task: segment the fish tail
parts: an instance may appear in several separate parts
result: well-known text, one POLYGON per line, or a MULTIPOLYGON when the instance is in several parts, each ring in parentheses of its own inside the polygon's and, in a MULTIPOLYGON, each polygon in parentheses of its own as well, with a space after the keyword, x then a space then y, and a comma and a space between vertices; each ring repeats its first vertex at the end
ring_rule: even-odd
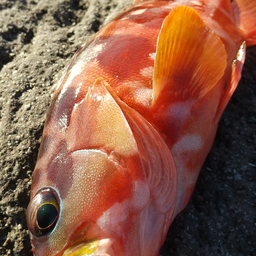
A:
POLYGON ((246 41, 247 46, 251 46, 256 45, 256 1, 254 0, 234 0, 236 1, 232 2, 238 26, 239 26, 246 41))

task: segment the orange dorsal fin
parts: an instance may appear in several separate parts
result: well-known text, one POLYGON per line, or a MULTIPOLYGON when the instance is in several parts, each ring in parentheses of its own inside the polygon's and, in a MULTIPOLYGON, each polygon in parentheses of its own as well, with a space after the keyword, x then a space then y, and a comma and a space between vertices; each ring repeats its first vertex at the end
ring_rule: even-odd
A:
POLYGON ((244 38, 245 36, 247 46, 251 46, 256 44, 256 1, 254 0, 235 0, 233 3, 234 8, 238 22, 238 24, 240 28, 243 32, 244 38))
POLYGON ((201 18, 197 11, 190 7, 184 6, 179 6, 172 10, 170 14, 165 19, 162 25, 158 38, 154 70, 153 85, 153 106, 157 101, 166 99, 168 102, 179 101, 185 101, 189 100, 196 101, 213 88, 223 75, 226 67, 226 62, 227 56, 224 45, 219 37, 212 31, 208 28, 201 18))

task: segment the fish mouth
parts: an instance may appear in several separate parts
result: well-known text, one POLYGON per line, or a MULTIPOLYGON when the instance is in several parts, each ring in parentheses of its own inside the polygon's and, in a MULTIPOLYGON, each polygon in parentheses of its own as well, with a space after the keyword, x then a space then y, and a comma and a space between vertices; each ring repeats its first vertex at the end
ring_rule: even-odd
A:
POLYGON ((112 249, 111 246, 113 243, 112 239, 101 239, 103 240, 98 240, 87 243, 83 243, 75 245, 70 247, 64 251, 63 256, 113 256, 112 252, 111 254, 112 249))

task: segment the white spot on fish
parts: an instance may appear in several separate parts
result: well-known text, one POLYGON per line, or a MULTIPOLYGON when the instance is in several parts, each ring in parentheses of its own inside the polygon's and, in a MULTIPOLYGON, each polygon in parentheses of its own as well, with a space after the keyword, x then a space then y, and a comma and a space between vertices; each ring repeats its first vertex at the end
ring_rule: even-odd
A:
POLYGON ((147 67, 140 70, 140 74, 145 77, 150 78, 154 77, 153 76, 153 73, 154 69, 151 65, 151 67, 147 67))
POLYGON ((64 113, 58 121, 59 127, 61 130, 65 130, 67 127, 67 115, 65 114, 64 113))
POLYGON ((173 150, 174 150, 181 153, 189 151, 197 151, 201 149, 203 145, 203 142, 201 136, 197 134, 190 134, 183 136, 175 145, 174 143, 173 150))
POLYGON ((139 15, 144 13, 147 9, 139 9, 134 11, 133 11, 129 14, 132 15, 139 15))
MULTIPOLYGON (((61 99, 63 95, 72 83, 74 78, 79 75, 83 70, 86 63, 87 63, 98 56, 98 55, 102 50, 104 46, 103 44, 99 44, 92 47, 88 47, 88 49, 82 52, 78 59, 78 60, 74 65, 69 72, 68 78, 65 84, 64 85, 62 90, 59 96, 59 99, 61 99)), ((79 87, 78 88, 83 84, 81 83, 79 83, 79 87)))
POLYGON ((81 55, 80 59, 84 59, 85 61, 85 63, 90 61, 98 56, 99 53, 103 50, 104 46, 104 44, 98 44, 91 47, 89 46, 81 55))
POLYGON ((126 219, 129 212, 129 200, 125 200, 124 202, 118 203, 118 202, 113 205, 107 210, 103 213, 101 217, 97 220, 97 225, 104 231, 118 233, 122 230, 122 226, 121 223, 123 223, 126 219))
POLYGON ((148 186, 145 182, 139 180, 134 182, 134 189, 133 202, 132 207, 133 207, 135 211, 139 211, 144 208, 147 203, 148 203, 150 195, 150 192, 148 186))
POLYGON ((144 86, 142 82, 134 80, 129 80, 125 82, 124 81, 123 86, 128 87, 134 89, 141 87, 142 87, 144 86))
POLYGON ((93 101, 98 102, 102 100, 103 100, 103 96, 96 93, 92 93, 91 95, 90 93, 90 97, 93 101))
POLYGON ((66 83, 68 85, 72 83, 72 81, 74 78, 75 77, 81 73, 86 63, 97 57, 98 53, 102 51, 103 47, 103 44, 99 44, 95 46, 90 48, 90 47, 82 53, 78 60, 78 62, 74 64, 74 65, 71 70, 69 77, 66 83))
POLYGON ((202 6, 202 3, 198 1, 194 0, 192 0, 191 3, 191 4, 195 5, 202 6))
POLYGON ((150 53, 149 56, 149 57, 151 60, 155 60, 156 55, 155 51, 154 53, 150 53))
MULTIPOLYGON (((149 106, 150 100, 152 96, 152 88, 147 88, 144 84, 139 81, 133 80, 135 81, 127 81, 123 83, 123 86, 127 88, 129 88, 129 90, 133 96, 134 101, 139 103, 140 104, 145 106, 149 106)), ((149 87, 153 85, 148 85, 149 87)))
POLYGON ((187 118, 190 114, 191 105, 192 103, 188 101, 184 101, 186 102, 176 102, 172 104, 168 107, 167 114, 169 120, 171 120, 177 124, 175 125, 179 124, 181 127, 187 119, 187 118))
POLYGON ((128 16, 124 16, 124 17, 120 19, 122 20, 127 20, 128 18, 128 16))
POLYGON ((139 87, 141 88, 136 88, 134 92, 135 100, 136 101, 141 104, 147 107, 149 105, 152 95, 152 90, 151 88, 147 88, 143 87, 145 88, 139 87))
POLYGON ((64 94, 69 87, 75 77, 81 73, 84 67, 85 61, 82 59, 80 59, 72 68, 68 76, 68 78, 65 84, 64 85, 62 90, 58 98, 61 99, 64 94))

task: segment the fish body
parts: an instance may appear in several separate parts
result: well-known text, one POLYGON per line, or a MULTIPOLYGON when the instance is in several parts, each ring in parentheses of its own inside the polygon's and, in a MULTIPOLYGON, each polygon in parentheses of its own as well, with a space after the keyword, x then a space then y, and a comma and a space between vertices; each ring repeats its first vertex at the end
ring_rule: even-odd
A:
POLYGON ((156 256, 165 239, 169 226, 178 213, 185 207, 192 193, 202 165, 212 145, 220 118, 239 81, 245 56, 245 47, 256 43, 255 21, 256 3, 252 0, 239 0, 231 3, 227 0, 207 0, 189 1, 135 1, 135 5, 121 14, 97 33, 90 41, 75 54, 57 88, 45 126, 31 189, 31 200, 27 210, 27 217, 33 252, 36 256, 47 255, 156 256))

